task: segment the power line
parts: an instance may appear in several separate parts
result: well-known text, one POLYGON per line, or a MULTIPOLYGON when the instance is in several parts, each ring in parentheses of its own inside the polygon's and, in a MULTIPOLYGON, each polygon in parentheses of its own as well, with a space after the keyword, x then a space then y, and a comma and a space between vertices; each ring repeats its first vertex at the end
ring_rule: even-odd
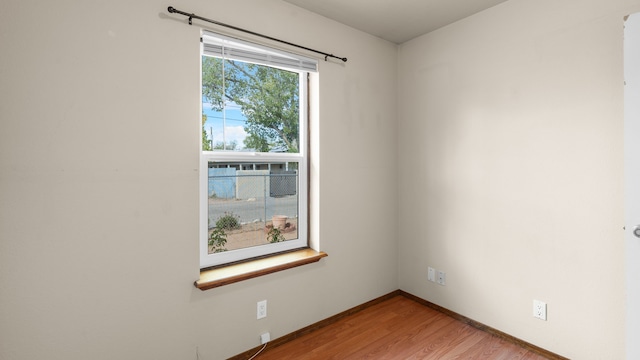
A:
MULTIPOLYGON (((247 120, 245 119, 234 119, 226 117, 226 120, 241 122, 247 122, 247 120)), ((207 115, 207 121, 210 118, 219 119, 223 119, 223 117, 219 116, 210 116, 206 114, 204 115, 207 115)))

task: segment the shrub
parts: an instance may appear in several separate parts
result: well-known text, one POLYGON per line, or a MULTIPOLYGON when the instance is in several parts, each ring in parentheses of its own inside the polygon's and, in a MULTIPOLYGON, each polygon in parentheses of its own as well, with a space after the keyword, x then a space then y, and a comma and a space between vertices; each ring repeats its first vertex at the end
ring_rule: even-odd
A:
POLYGON ((275 243, 285 241, 284 235, 281 232, 277 227, 272 227, 269 231, 267 235, 267 240, 271 243, 275 243))
POLYGON ((225 247, 224 247, 227 241, 226 238, 226 234, 223 229, 219 228, 215 228, 209 237, 208 245, 212 247, 213 252, 216 253, 220 252, 227 251, 225 247))
POLYGON ((235 215, 231 212, 225 212, 216 222, 216 228, 227 230, 231 230, 240 228, 240 225, 239 216, 235 215))

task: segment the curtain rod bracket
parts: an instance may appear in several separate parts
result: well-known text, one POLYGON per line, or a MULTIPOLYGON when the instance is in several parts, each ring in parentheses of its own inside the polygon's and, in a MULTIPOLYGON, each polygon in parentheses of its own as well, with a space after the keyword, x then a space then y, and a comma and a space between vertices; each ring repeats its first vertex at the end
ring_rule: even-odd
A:
POLYGON ((320 51, 309 48, 299 45, 275 38, 262 34, 230 25, 196 15, 193 13, 188 13, 178 10, 171 6, 166 9, 170 13, 177 13, 188 17, 188 22, 191 26, 194 18, 211 23, 217 25, 227 27, 239 31, 271 40, 286 44, 287 45, 303 49, 309 51, 324 55, 326 60, 327 62, 329 57, 335 58, 344 61, 342 62, 347 62, 347 57, 340 57, 320 51))

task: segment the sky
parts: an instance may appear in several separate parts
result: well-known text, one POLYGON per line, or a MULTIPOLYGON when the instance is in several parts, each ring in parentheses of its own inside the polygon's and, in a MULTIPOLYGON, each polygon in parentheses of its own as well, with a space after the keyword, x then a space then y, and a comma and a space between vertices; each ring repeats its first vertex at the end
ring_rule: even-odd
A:
MULTIPOLYGON (((244 140, 248 135, 244 130, 246 119, 241 113, 240 108, 237 104, 232 103, 227 105, 226 116, 226 143, 236 140, 239 149, 244 148, 244 140)), ((211 139, 211 134, 213 130, 213 144, 223 141, 223 116, 222 112, 218 112, 211 109, 211 104, 206 102, 204 98, 202 105, 204 114, 207 115, 207 120, 204 127, 207 133, 209 139, 211 139)))

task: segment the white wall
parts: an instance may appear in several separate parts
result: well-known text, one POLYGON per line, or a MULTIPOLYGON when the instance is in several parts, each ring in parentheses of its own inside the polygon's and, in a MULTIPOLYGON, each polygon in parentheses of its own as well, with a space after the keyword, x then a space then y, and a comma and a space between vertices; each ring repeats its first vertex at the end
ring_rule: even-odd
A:
POLYGON ((306 12, 278 0, 98 1, 62 1, 8 0, 0 14, 0 275, 0 359, 196 359, 196 346, 202 359, 223 359, 258 345, 260 332, 267 331, 275 338, 397 289, 395 134, 396 46, 306 12), (168 5, 350 58, 346 64, 320 61, 319 117, 314 147, 319 149, 313 164, 315 199, 314 239, 330 255, 319 263, 204 292, 191 285, 198 275, 198 140, 200 135, 199 92, 199 26, 187 26, 185 17, 167 14, 168 5), (256 300, 268 299, 269 315, 266 320, 255 321, 256 300))
POLYGON ((625 313, 623 211, 623 83, 622 52, 623 16, 640 8, 640 1, 606 0, 513 0, 402 45, 399 50, 399 171, 400 288, 543 348, 574 359, 624 359, 624 317, 625 313), (428 265, 446 271, 448 284, 444 287, 426 281, 428 265), (548 302, 548 322, 532 318, 532 299, 548 302))
POLYGON ((640 239, 633 234, 640 218, 640 159, 640 142, 636 141, 640 133, 640 104, 637 100, 640 96, 640 13, 635 13, 625 19, 624 42, 624 77, 625 81, 624 100, 624 119, 625 136, 624 140, 625 162, 625 216, 626 232, 625 250, 626 284, 626 353, 627 359, 640 358, 640 344, 637 339, 640 332, 640 239))
POLYGON ((514 0, 400 46, 398 59, 393 45, 276 0, 98 1, 60 1, 8 0, 0 13, 0 340, 0 359, 196 359, 221 359, 258 345, 260 332, 269 330, 274 338, 399 288, 572 359, 624 358, 622 44, 622 16, 640 9, 640 0, 514 0), (200 117, 198 111, 198 26, 188 27, 183 17, 166 14, 168 5, 349 57, 347 64, 321 62, 316 154, 312 167, 314 177, 314 237, 330 255, 319 263, 204 292, 192 287, 198 274, 197 173, 200 117), (447 271, 446 288, 426 282, 427 265, 447 271), (548 322, 531 318, 532 298, 548 302, 548 322), (269 318, 255 321, 255 301, 269 300, 269 318))

